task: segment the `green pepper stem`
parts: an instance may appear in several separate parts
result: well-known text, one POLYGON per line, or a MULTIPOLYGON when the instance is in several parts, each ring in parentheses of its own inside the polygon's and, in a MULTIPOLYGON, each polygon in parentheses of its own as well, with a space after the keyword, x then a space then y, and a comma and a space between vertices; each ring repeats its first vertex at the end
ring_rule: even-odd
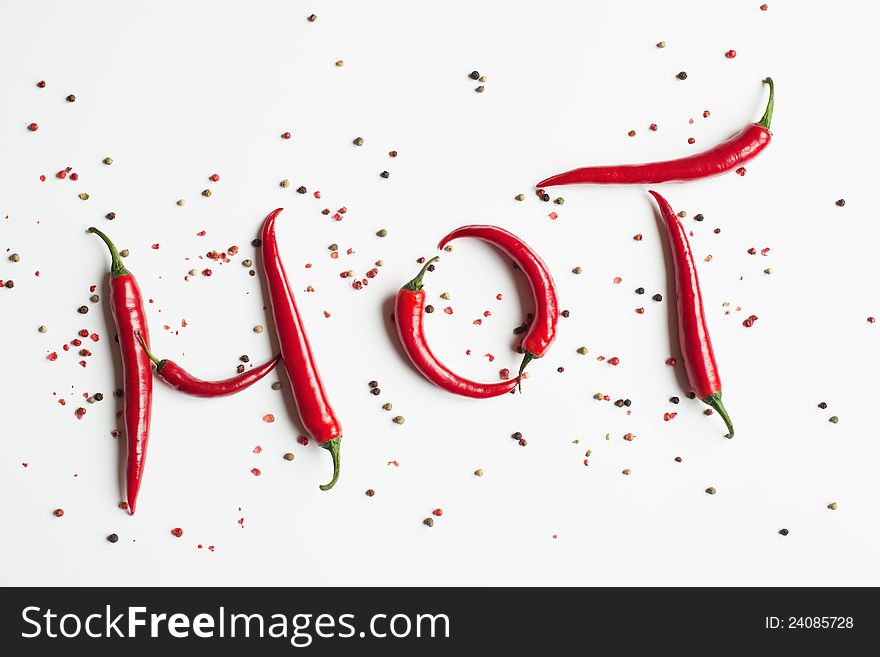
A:
POLYGON ((129 274, 128 270, 124 266, 120 255, 114 243, 100 230, 95 227, 91 227, 87 229, 89 233, 93 233, 99 236, 106 244, 111 254, 111 276, 116 277, 129 274))
POLYGON ((423 286, 423 278, 431 265, 435 262, 439 261, 439 256, 435 256, 426 262, 416 277, 407 283, 402 289, 417 292, 421 290, 423 286))
POLYGON ((769 85, 770 89, 769 97, 764 114, 760 121, 756 124, 770 131, 770 125, 774 109, 774 84, 772 78, 766 77, 763 82, 769 85))
POLYGON ((161 370, 164 366, 167 360, 161 360, 154 356, 149 349, 140 331, 136 331, 136 336, 145 352, 153 363, 157 365, 157 370, 161 370))
POLYGON ((708 405, 718 412, 726 424, 728 431, 728 438, 732 438, 734 435, 734 430, 732 422, 722 402, 722 393, 719 391, 702 400, 708 405))
POLYGON ((521 395, 521 384, 523 377, 523 373, 526 367, 536 356, 527 351, 524 351, 524 356, 520 366, 519 371, 517 385, 518 390, 521 395))
POLYGON ((334 487, 338 480, 340 472, 340 455, 341 437, 338 437, 319 445, 323 448, 328 450, 331 454, 333 465, 333 475, 330 482, 319 486, 322 491, 327 491, 334 487))

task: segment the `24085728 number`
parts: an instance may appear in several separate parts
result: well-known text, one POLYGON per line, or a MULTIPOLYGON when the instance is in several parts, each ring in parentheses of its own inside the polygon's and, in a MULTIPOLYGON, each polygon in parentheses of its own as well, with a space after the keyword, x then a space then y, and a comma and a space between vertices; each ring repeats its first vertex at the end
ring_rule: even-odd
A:
POLYGON ((765 629, 851 629, 855 626, 853 617, 833 616, 800 617, 796 616, 785 617, 767 616, 765 619, 765 629))

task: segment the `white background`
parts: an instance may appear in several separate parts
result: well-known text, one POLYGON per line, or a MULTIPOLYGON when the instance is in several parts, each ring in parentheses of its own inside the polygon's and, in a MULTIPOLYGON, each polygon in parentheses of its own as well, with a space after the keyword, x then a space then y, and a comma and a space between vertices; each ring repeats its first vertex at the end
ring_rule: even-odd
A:
MULTIPOLYGON (((0 261, 0 279, 14 279, 16 288, 0 290, 2 360, 0 442, 2 584, 452 585, 878 584, 876 385, 878 294, 876 181, 877 123, 875 5, 855 2, 737 2, 315 2, 4 3, 0 13, 0 249, 21 254, 21 262, 0 261), (548 357, 532 364, 524 394, 481 402, 454 397, 428 384, 402 359, 388 317, 392 297, 450 227, 493 222, 514 231, 541 252, 555 275, 563 308, 571 310, 548 357), (109 257, 86 227, 97 224, 132 254, 126 261, 148 299, 154 351, 205 377, 229 376, 243 352, 258 362, 276 349, 261 282, 241 266, 265 214, 280 205, 279 241, 327 388, 345 428, 342 479, 329 494, 317 489, 331 474, 327 452, 295 442, 299 429, 284 392, 269 389, 276 375, 226 401, 186 398, 157 383, 149 457, 136 517, 121 512, 114 390, 117 380, 108 308, 87 302, 93 283, 105 297, 109 257), (727 137, 762 114, 768 73, 778 82, 773 142, 746 174, 657 188, 687 216, 735 439, 727 441, 719 417, 706 417, 670 366, 669 304, 650 301, 656 291, 668 295, 662 242, 650 199, 643 188, 556 188, 565 206, 541 203, 531 193, 536 180, 577 165, 643 161, 697 152, 727 137), (208 278, 183 279, 201 254, 236 244, 242 251, 208 278), (60 347, 84 327, 102 334, 86 369, 60 347), (380 257, 386 264, 367 288, 357 293, 337 274, 351 268, 362 274, 380 257), (591 397, 632 398, 632 414, 591 397), (473 68, 488 76, 485 94, 474 94, 473 68), (53 178, 66 165, 80 174, 78 183, 53 178), (421 523, 436 506, 444 511, 432 530, 421 523), (106 394, 101 404, 81 404, 83 392, 106 394), (319 211, 349 208, 338 224, 319 211), (529 440, 523 449, 508 437, 516 430, 529 440), (379 380, 382 396, 369 395, 369 380, 379 380), (340 259, 329 259, 329 243, 340 244, 340 259), (617 368, 595 358, 619 356, 617 368)), ((430 340, 438 354, 462 374, 490 381, 519 362, 511 332, 532 302, 503 260, 484 244, 460 242, 428 279, 430 340)))

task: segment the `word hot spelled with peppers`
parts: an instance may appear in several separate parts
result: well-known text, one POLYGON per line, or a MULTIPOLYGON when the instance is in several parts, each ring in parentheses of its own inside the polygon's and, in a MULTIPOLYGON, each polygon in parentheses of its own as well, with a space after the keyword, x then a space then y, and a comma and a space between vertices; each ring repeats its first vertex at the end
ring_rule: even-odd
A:
MULTIPOLYGON (((282 362, 287 373, 298 414, 307 433, 332 456, 333 478, 319 488, 329 490, 337 483, 340 472, 341 425, 329 401, 316 364, 278 248, 274 227, 282 208, 268 214, 262 228, 263 261, 271 308, 282 354, 226 380, 208 381, 195 377, 174 361, 156 358, 150 351, 149 332, 140 290, 134 277, 124 266, 117 248, 105 234, 94 227, 87 229, 102 239, 111 254, 110 299, 122 363, 124 409, 123 414, 126 436, 126 491, 128 512, 134 515, 144 470, 152 407, 152 364, 160 380, 177 391, 199 397, 218 397, 238 393, 258 382, 282 362)), ((556 337, 559 309, 556 289, 550 270, 538 254, 517 236, 499 226, 469 225, 454 229, 438 243, 441 250, 458 238, 474 238, 492 244, 506 254, 526 277, 532 293, 535 308, 521 344, 523 358, 517 378, 494 383, 479 383, 459 376, 436 358, 426 341, 424 276, 440 258, 432 258, 397 292, 394 317, 398 336, 407 356, 424 378, 446 391, 476 399, 496 397, 520 388, 527 364, 546 355, 556 337)), ((668 202, 659 193, 649 191, 658 204, 669 244, 676 290, 679 341, 687 376, 694 393, 719 414, 727 426, 729 438, 734 435, 733 425, 722 401, 721 383, 706 320, 696 267, 684 227, 668 202)), ((646 164, 583 167, 543 180, 538 187, 574 184, 648 184, 696 180, 725 173, 757 156, 771 141, 770 125, 774 107, 774 83, 768 76, 769 97, 763 118, 714 148, 688 157, 646 164)))

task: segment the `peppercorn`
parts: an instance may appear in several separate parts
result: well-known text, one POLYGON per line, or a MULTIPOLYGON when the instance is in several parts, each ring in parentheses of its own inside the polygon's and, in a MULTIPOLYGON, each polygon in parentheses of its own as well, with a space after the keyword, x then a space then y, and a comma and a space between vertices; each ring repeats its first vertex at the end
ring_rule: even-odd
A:
POLYGON ((301 194, 306 194, 307 192, 307 188, 304 186, 299 186, 296 191, 301 194))
POLYGON ((686 396, 690 399, 692 400, 696 398, 696 393, 692 391, 690 392, 688 392, 686 396))
POLYGON ((197 269, 192 269, 187 273, 191 276, 195 276, 199 273, 197 269))
POLYGON ((563 205, 565 202, 564 198, 560 197, 559 197, 555 199, 554 200, 553 202, 558 205, 563 205))
POLYGON ((390 173, 386 170, 387 171, 383 171, 379 174, 381 178, 386 179, 390 177, 390 173))
POLYGON ((562 317, 567 318, 570 316, 570 311, 568 310, 564 310, 560 313, 562 317))
POLYGON ((106 157, 101 161, 106 165, 112 165, 113 161, 114 160, 110 157, 106 157))
POLYGON ((281 389, 282 387, 282 383, 277 381, 271 384, 271 389, 276 391, 281 389))
POLYGON ((395 416, 392 420, 395 424, 402 425, 405 423, 405 418, 402 416, 395 416))
POLYGON ((559 373, 563 373, 565 370, 563 369, 565 368, 561 366, 557 368, 557 372, 559 373))
POLYGON ((209 197, 212 195, 212 191, 209 189, 204 189, 201 193, 202 196, 205 197, 209 197))
POLYGON ((475 88, 475 90, 476 93, 483 93, 485 89, 486 88, 482 85, 479 86, 475 88))
POLYGON ((181 207, 185 205, 185 203, 186 203, 184 199, 179 199, 176 203, 177 205, 181 207))
POLYGON ((42 333, 47 333, 48 331, 48 327, 44 325, 41 325, 38 329, 39 332, 42 333))
POLYGON ((251 245, 254 247, 258 248, 262 246, 262 240, 259 238, 255 238, 257 239, 252 240, 251 245))
POLYGON ((622 472, 622 474, 627 476, 631 474, 631 470, 629 469, 624 469, 622 472))
POLYGON ((577 353, 581 355, 585 355, 588 353, 588 349, 584 346, 582 346, 576 349, 577 353))
POLYGON ((433 518, 429 517, 423 520, 423 524, 424 524, 429 527, 433 527, 434 526, 434 522, 433 518))
POLYGON ((683 211, 679 211, 677 216, 682 219, 686 217, 687 215, 686 211, 682 210, 683 211))
POLYGON ((79 314, 86 314, 89 312, 89 308, 84 305, 79 307, 77 311, 78 311, 79 314))
POLYGON ((788 536, 790 532, 789 531, 787 528, 781 528, 778 533, 783 536, 788 536))
POLYGON ((707 494, 712 495, 716 494, 716 489, 713 487, 708 487, 705 491, 707 494))
POLYGON ((549 202, 550 200, 550 195, 546 193, 545 193, 540 196, 541 200, 545 202, 549 202))
POLYGON ((835 502, 833 502, 827 505, 827 507, 828 509, 833 510, 837 510, 838 506, 839 505, 835 502))
POLYGON ((283 455, 284 460, 289 461, 293 461, 295 457, 294 453, 288 452, 283 455))
POLYGON ((344 60, 338 60, 335 62, 335 66, 338 67, 343 67, 344 65, 344 60))
POLYGON ((392 158, 396 158, 398 156, 398 152, 395 150, 391 150, 393 151, 389 151, 388 155, 392 158))
POLYGON ((90 301, 93 303, 97 303, 101 300, 100 299, 99 295, 95 294, 95 295, 90 296, 90 301))
POLYGON ((375 396, 379 396, 377 395, 381 394, 381 390, 377 387, 370 390, 370 393, 374 395, 375 396))
POLYGON ((645 293, 645 289, 642 287, 640 287, 635 289, 635 293, 641 295, 645 293))
POLYGON ((839 207, 843 207, 844 206, 846 202, 844 198, 843 200, 842 198, 836 201, 836 205, 839 207))
POLYGON ((81 200, 85 201, 89 199, 90 195, 85 192, 81 192, 83 193, 78 194, 78 196, 81 200))
POLYGON ((660 302, 664 299, 663 298, 661 294, 658 293, 654 295, 653 294, 652 299, 656 302, 660 302))
POLYGON ((682 458, 678 456, 677 455, 674 459, 675 462, 680 463, 682 462, 682 458))
POLYGON ((431 304, 425 306, 425 312, 429 314, 434 312, 435 309, 434 309, 433 305, 429 305, 431 304))
POLYGON ((467 76, 471 79, 473 80, 477 80, 481 77, 478 71, 474 70, 467 76))
POLYGON ((105 217, 108 220, 115 220, 116 216, 116 213, 114 212, 110 212, 106 214, 105 217))
POLYGON ((61 518, 64 514, 64 510, 60 508, 58 508, 53 511, 54 516, 61 518))
POLYGON ((104 397, 103 393, 98 392, 93 395, 94 399, 99 402, 103 401, 104 397))
POLYGON ((524 201, 525 197, 525 195, 521 193, 519 194, 518 194, 514 197, 516 201, 524 201))
POLYGON ((253 332, 258 334, 262 333, 264 329, 262 325, 257 325, 253 327, 253 332))
POLYGON ((818 408, 822 409, 826 409, 828 405, 827 404, 827 403, 823 401, 818 404, 818 408))
POLYGON ((288 179, 284 179, 278 184, 283 188, 288 188, 290 184, 290 183, 288 179))
POLYGON ((243 267, 247 268, 251 267, 253 263, 251 259, 244 259, 241 263, 243 267))
POLYGON ((523 437, 521 432, 518 431, 511 434, 511 438, 515 440, 519 440, 523 437))
POLYGON ((625 407, 629 407, 632 405, 632 401, 631 400, 627 398, 628 399, 624 399, 624 405, 625 407))
POLYGON ((14 282, 11 280, 6 280, 4 284, 7 289, 12 289, 14 286, 14 282))
POLYGON ((680 71, 676 76, 678 79, 683 80, 687 79, 687 73, 684 71, 680 71))
POLYGON ((631 130, 628 132, 628 136, 630 137, 634 137, 636 136, 636 132, 635 130, 631 130))
POLYGON ((699 213, 694 216, 694 220, 700 222, 702 222, 704 219, 704 215, 700 213, 699 213))
POLYGON ((579 266, 577 266, 572 269, 572 273, 576 275, 580 275, 582 272, 583 271, 581 267, 579 266))
POLYGON ((614 402, 615 406, 619 407, 623 407, 624 405, 624 401, 623 399, 619 399, 614 402))
POLYGON ((309 22, 314 22, 317 20, 317 16, 314 14, 312 14, 308 16, 307 19, 309 22))
POLYGON ((387 229, 383 228, 376 232, 376 235, 381 238, 385 237, 388 233, 387 229))
POLYGON ((372 489, 367 489, 365 493, 367 497, 372 497, 375 495, 375 491, 372 489))
POLYGON ((119 539, 118 535, 115 533, 111 533, 111 534, 107 536, 107 541, 115 544, 119 539))
POLYGON ((382 405, 383 410, 388 411, 392 410, 393 406, 390 402, 388 403, 386 403, 382 405))
POLYGON ((484 474, 484 470, 481 468, 479 468, 474 471, 474 475, 478 477, 482 477, 484 474))
POLYGON ((669 401, 674 404, 678 404, 680 401, 679 397, 675 396, 669 398, 669 401))
POLYGON ((451 297, 449 293, 448 292, 444 292, 440 294, 440 298, 445 300, 449 300, 451 297))
POLYGON ((362 137, 358 137, 353 140, 353 144, 356 146, 361 146, 364 144, 364 140, 362 137))
POLYGON ((12 262, 16 263, 20 261, 20 255, 17 253, 13 253, 13 254, 9 256, 9 260, 12 262))
POLYGON ((656 47, 662 49, 666 47, 666 43, 665 41, 661 41, 656 44, 656 47))
POLYGON ((839 422, 839 418, 836 416, 832 416, 829 418, 829 422, 833 423, 831 424, 836 424, 839 422))

